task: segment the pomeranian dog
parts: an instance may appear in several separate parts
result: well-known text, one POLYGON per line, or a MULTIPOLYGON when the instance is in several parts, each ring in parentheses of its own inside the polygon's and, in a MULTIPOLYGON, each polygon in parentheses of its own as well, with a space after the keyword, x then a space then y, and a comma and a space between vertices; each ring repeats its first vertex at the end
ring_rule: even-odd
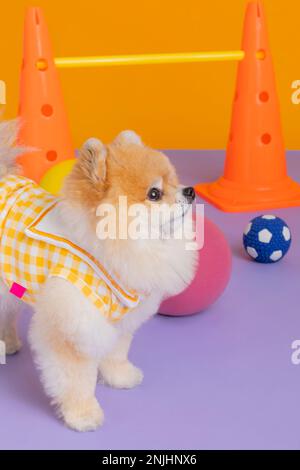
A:
POLYGON ((132 131, 123 131, 110 145, 104 145, 97 139, 89 139, 82 147, 72 171, 66 178, 60 197, 54 197, 32 181, 20 175, 15 158, 25 150, 16 146, 17 125, 13 120, 0 125, 0 339, 6 344, 6 354, 15 354, 21 347, 16 328, 16 321, 23 301, 33 306, 34 311, 29 332, 29 340, 44 388, 65 423, 74 430, 83 431, 94 430, 103 423, 104 414, 94 395, 97 379, 115 388, 130 388, 142 383, 143 373, 128 360, 128 353, 133 335, 140 325, 156 313, 163 299, 181 292, 193 279, 198 251, 187 249, 187 241, 193 238, 193 223, 189 222, 187 232, 181 237, 163 235, 167 231, 174 235, 180 230, 195 196, 193 188, 180 185, 174 168, 165 155, 144 145, 138 135, 132 131), (145 230, 136 231, 135 236, 130 236, 130 222, 135 220, 131 208, 138 205, 143 214, 138 225, 143 225, 153 209, 164 206, 171 209, 167 218, 153 222, 155 236, 145 236, 145 230), (102 208, 112 208, 117 228, 111 236, 103 236, 108 220, 102 208), (121 212, 120 197, 127 201, 127 223, 121 212))

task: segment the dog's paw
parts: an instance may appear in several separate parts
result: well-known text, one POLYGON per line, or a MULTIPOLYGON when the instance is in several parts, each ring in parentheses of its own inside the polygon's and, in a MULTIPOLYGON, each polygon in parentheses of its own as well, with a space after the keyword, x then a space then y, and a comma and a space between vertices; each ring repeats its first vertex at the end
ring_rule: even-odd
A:
POLYGON ((4 338, 5 348, 5 352, 7 355, 11 355, 15 354, 21 349, 22 345, 21 341, 16 337, 13 335, 8 335, 4 338))
POLYGON ((100 406, 95 398, 94 399, 86 402, 82 402, 78 403, 78 406, 71 406, 73 407, 66 406, 61 408, 61 412, 64 420, 67 426, 77 431, 84 432, 89 431, 93 431, 103 424, 104 418, 104 414, 100 406))
POLYGON ((143 372, 138 368, 128 361, 122 361, 122 362, 110 360, 107 360, 102 362, 100 366, 100 380, 111 387, 123 389, 129 389, 134 387, 138 385, 142 382, 143 378, 143 372))

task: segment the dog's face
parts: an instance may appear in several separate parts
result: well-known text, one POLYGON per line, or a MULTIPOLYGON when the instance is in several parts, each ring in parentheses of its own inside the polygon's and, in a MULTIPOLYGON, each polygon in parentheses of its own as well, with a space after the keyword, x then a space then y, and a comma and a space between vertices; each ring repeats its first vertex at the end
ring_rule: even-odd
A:
MULTIPOLYGON (((144 227, 151 219, 152 229, 159 231, 165 226, 178 220, 182 220, 195 196, 193 188, 180 186, 175 169, 166 156, 162 153, 145 146, 133 131, 124 131, 110 145, 104 146, 98 139, 90 139, 83 145, 77 162, 71 174, 66 180, 65 193, 71 200, 84 206, 91 214, 95 214, 98 207, 98 218, 105 215, 100 209, 110 206, 116 209, 117 219, 117 238, 119 234, 120 224, 124 229, 124 221, 120 216, 124 217, 124 208, 120 210, 120 204, 126 202, 127 212, 127 222, 136 217, 137 212, 129 208, 141 209, 139 220, 144 227), (160 209, 167 209, 162 216, 151 218, 150 214, 155 214, 160 209)), ((143 226, 143 237, 145 235, 143 226)))

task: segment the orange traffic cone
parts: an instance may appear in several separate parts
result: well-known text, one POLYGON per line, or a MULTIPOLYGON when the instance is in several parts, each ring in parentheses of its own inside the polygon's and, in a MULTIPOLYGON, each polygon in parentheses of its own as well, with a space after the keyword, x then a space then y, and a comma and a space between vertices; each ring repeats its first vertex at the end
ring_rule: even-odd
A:
POLYGON ((21 73, 19 114, 21 118, 21 128, 19 134, 19 143, 37 149, 37 151, 27 153, 19 158, 24 175, 38 182, 51 167, 67 159, 74 158, 74 154, 65 110, 57 72, 54 62, 48 31, 42 12, 40 8, 29 8, 25 18, 23 64, 21 73))
POLYGON ((264 11, 261 2, 252 2, 248 4, 245 18, 242 48, 245 53, 245 57, 238 67, 236 93, 233 105, 232 122, 227 151, 224 176, 212 183, 200 184, 196 186, 196 192, 222 210, 236 212, 295 206, 300 205, 300 185, 287 176, 287 171, 284 146, 281 127, 279 106, 271 55, 269 47, 264 11))

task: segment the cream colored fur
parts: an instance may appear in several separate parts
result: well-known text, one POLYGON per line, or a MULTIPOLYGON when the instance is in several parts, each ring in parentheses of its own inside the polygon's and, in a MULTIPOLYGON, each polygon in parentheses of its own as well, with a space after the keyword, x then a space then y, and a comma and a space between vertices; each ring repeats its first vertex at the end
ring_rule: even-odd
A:
MULTIPOLYGON (((69 224, 79 243, 83 239, 89 242, 91 253, 105 263, 108 268, 117 273, 121 280, 129 287, 146 294, 145 298, 137 308, 116 324, 109 323, 96 309, 74 286, 59 278, 52 278, 46 281, 38 296, 30 329, 30 342, 46 393, 51 399, 59 414, 68 426, 79 431, 94 430, 103 423, 104 416, 101 408, 95 397, 97 378, 113 387, 122 388, 130 388, 142 383, 143 373, 128 360, 128 353, 133 335, 140 325, 156 313, 162 299, 166 296, 180 292, 193 277, 196 253, 185 249, 185 240, 139 240, 116 244, 110 241, 98 241, 89 214, 84 204, 80 205, 80 199, 74 203, 67 196, 62 208, 65 223, 69 224)), ((8 354, 17 352, 20 348, 20 342, 17 336, 15 324, 21 302, 9 293, 5 285, 1 280, 0 287, 0 339, 5 340, 8 354)), ((15 125, 4 123, 0 125, 0 177, 15 169, 14 157, 19 153, 19 149, 12 146, 16 131, 15 125)), ((142 144, 139 137, 130 130, 120 134, 114 144, 117 148, 128 145, 134 146, 133 151, 139 152, 138 146, 142 149, 142 144)), ((98 169, 103 166, 102 178, 106 178, 105 160, 106 154, 104 147, 93 140, 92 144, 94 151, 99 153, 98 169)))

